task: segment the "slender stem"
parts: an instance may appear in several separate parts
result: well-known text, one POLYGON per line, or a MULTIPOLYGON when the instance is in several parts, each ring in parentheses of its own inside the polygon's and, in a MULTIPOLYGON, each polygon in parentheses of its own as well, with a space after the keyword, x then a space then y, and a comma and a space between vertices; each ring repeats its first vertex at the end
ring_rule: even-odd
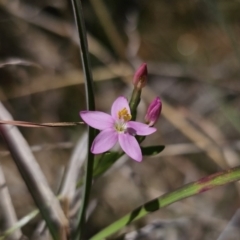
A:
POLYGON ((136 120, 137 112, 137 108, 140 102, 141 98, 141 89, 139 89, 135 87, 133 90, 131 98, 129 102, 129 105, 131 110, 132 120, 134 121, 136 120))
POLYGON ((181 200, 201 193, 209 190, 218 186, 224 185, 228 183, 238 181, 240 178, 240 167, 236 167, 228 170, 211 175, 203 178, 195 182, 187 184, 180 188, 174 191, 165 194, 156 199, 152 200, 137 208, 131 212, 104 229, 97 234, 93 236, 90 240, 100 240, 105 239, 131 223, 153 212, 169 205, 173 203, 181 200))
MULTIPOLYGON (((93 87, 92 73, 91 72, 89 57, 87 40, 85 27, 82 7, 81 0, 72 0, 72 3, 75 20, 77 27, 79 36, 81 51, 80 50, 85 79, 85 88, 86 96, 87 110, 95 110, 94 94, 93 87)), ((74 239, 81 239, 82 234, 84 227, 86 215, 87 205, 89 200, 92 182, 93 170, 94 155, 90 152, 91 145, 95 136, 95 131, 92 127, 88 127, 88 159, 86 163, 86 171, 84 180, 83 195, 82 203, 80 209, 78 217, 77 228, 74 234, 74 239)))

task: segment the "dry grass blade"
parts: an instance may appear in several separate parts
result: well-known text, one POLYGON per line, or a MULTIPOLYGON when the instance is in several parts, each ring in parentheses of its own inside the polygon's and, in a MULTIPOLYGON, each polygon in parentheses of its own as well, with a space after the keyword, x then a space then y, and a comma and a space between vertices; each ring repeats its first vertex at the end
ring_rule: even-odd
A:
POLYGON ((39 68, 40 68, 42 67, 38 64, 28 60, 15 58, 12 58, 8 59, 2 62, 0 62, 0 68, 1 68, 11 65, 16 65, 27 66, 31 66, 39 68))
MULTIPOLYGON (((72 24, 65 21, 59 20, 59 18, 55 18, 41 11, 41 9, 36 7, 25 4, 22 2, 17 2, 16 4, 12 4, 8 1, 2 0, 0 2, 1 7, 7 11, 14 16, 36 26, 40 27, 57 35, 71 39, 75 44, 79 44, 78 37, 76 33, 75 28, 72 24)), ((113 58, 109 52, 109 51, 92 36, 88 33, 88 40, 90 51, 93 55, 97 56, 100 59, 105 63, 109 63, 113 61, 113 58)))
POLYGON ((186 113, 186 117, 187 117, 192 121, 199 127, 202 129, 202 130, 209 138, 213 140, 215 144, 219 146, 220 147, 218 148, 222 150, 223 157, 224 155, 226 162, 227 163, 229 167, 235 167, 239 165, 239 160, 238 155, 228 143, 224 135, 218 127, 213 123, 209 120, 198 115, 196 113, 194 114, 186 109, 184 109, 184 113, 186 113))
MULTIPOLYGON (((31 194, 43 217, 47 223, 50 230, 55 239, 65 240, 67 236, 67 232, 68 222, 62 210, 58 201, 51 190, 41 170, 26 141, 21 134, 17 128, 12 126, 6 125, 0 125, 0 130, 3 137, 10 151, 22 177, 26 184, 31 194)), ((0 119, 13 119, 9 113, 0 102, 0 119)))
POLYGON ((225 229, 220 235, 217 239, 218 240, 234 240, 238 239, 237 236, 240 236, 239 224, 240 222, 240 209, 238 209, 228 224, 225 229))
MULTIPOLYGON (((163 101, 163 113, 162 113, 168 120, 170 122, 178 129, 187 137, 195 143, 197 147, 204 150, 209 157, 219 166, 223 169, 227 169, 227 165, 223 156, 218 146, 214 145, 212 140, 207 137, 199 131, 190 123, 187 120, 180 112, 176 110, 170 105, 167 102, 163 101)), ((145 96, 150 102, 150 95, 152 99, 152 96, 153 92, 149 89, 145 89, 150 93, 148 94, 144 94, 144 98, 145 96)))
MULTIPOLYGON (((67 168, 63 182, 61 188, 59 192, 60 200, 65 214, 68 218, 72 216, 72 212, 76 213, 79 207, 79 200, 76 205, 77 205, 77 210, 73 211, 72 209, 69 209, 74 199, 76 193, 76 189, 77 182, 80 176, 79 175, 81 168, 83 165, 87 155, 87 151, 86 147, 87 141, 87 135, 88 134, 84 133, 79 140, 76 145, 74 149, 67 168)), ((41 222, 35 232, 35 237, 39 236, 41 233, 41 237, 43 235, 46 229, 45 227, 45 223, 41 222)), ((77 192, 81 192, 82 191, 77 191, 77 192)))
POLYGON ((2 120, 1 120, 0 119, 0 124, 5 124, 17 126, 26 127, 36 127, 34 128, 43 127, 62 127, 75 126, 84 124, 84 122, 66 122, 48 123, 37 123, 21 121, 2 120))
POLYGON ((123 59, 125 59, 125 46, 120 34, 117 30, 115 26, 107 8, 102 0, 90 0, 91 4, 92 4, 95 11, 103 28, 115 50, 119 56, 123 59))
MULTIPOLYGON (((14 208, 12 204, 11 198, 7 187, 3 171, 2 172, 1 164, 0 166, 0 205, 1 219, 2 217, 4 224, 5 222, 5 229, 11 228, 13 226, 17 223, 17 217, 14 208)), ((19 229, 15 231, 8 237, 9 240, 20 239, 20 238, 22 235, 22 233, 20 229, 19 229)))
MULTIPOLYGON (((30 148, 32 152, 49 151, 57 149, 72 149, 73 147, 73 143, 71 142, 61 142, 54 144, 50 144, 36 145, 30 146, 30 148)), ((1 151, 0 152, 0 157, 4 157, 9 155, 10 153, 9 151, 5 150, 1 151)))
MULTIPOLYGON (((82 71, 76 70, 72 70, 64 74, 59 75, 45 75, 40 77, 36 77, 28 86, 18 86, 9 92, 6 97, 4 95, 0 96, 0 100, 4 100, 19 97, 25 96, 36 93, 44 92, 50 90, 71 86, 76 85, 83 84, 84 80, 82 76, 82 71)), ((93 75, 94 81, 104 81, 112 79, 119 77, 128 77, 132 75, 132 71, 127 64, 113 64, 106 67, 98 67, 93 70, 93 75)))
POLYGON ((87 142, 87 135, 88 134, 84 133, 79 140, 74 150, 70 159, 69 166, 68 166, 64 181, 62 187, 60 191, 60 196, 68 199, 69 203, 71 203, 73 199, 75 193, 77 180, 79 179, 79 174, 82 166, 86 158, 87 154, 87 150, 86 146, 87 142))

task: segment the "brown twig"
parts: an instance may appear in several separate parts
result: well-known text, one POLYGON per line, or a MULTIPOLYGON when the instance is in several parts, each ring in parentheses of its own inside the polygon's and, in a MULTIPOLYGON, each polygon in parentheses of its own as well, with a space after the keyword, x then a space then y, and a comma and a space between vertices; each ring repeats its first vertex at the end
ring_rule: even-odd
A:
MULTIPOLYGON (((0 205, 1 219, 2 217, 5 224, 4 224, 5 229, 11 228, 17 221, 17 217, 14 208, 12 204, 11 198, 7 187, 4 175, 0 164, 0 205)), ((20 229, 18 229, 12 233, 8 238, 10 240, 20 239, 20 238, 22 235, 22 233, 20 229)))
POLYGON ((21 121, 5 120, 0 120, 0 124, 5 124, 17 126, 24 127, 32 127, 36 128, 43 127, 64 127, 75 126, 84 124, 84 122, 65 122, 47 123, 37 123, 21 121))
MULTIPOLYGON (((21 134, 17 128, 12 126, 0 124, 0 130, 1 134, 5 141, 9 149, 21 175, 27 186, 33 198, 49 228, 50 231, 54 239, 62 240, 66 240, 67 236, 67 231, 68 223, 67 219, 66 219, 58 201, 51 190, 48 184, 46 179, 41 170, 26 141, 21 134)), ((2 104, 0 102, 0 119, 12 119, 12 117, 2 104)))
MULTIPOLYGON (((65 215, 68 217, 70 217, 72 210, 70 209, 73 201, 76 194, 76 188, 77 182, 80 177, 80 172, 82 165, 83 165, 86 158, 87 152, 86 145, 87 139, 87 135, 86 133, 81 136, 74 149, 70 158, 68 166, 64 177, 63 182, 58 195, 60 196, 60 200, 63 207, 65 215)), ((39 236, 40 231, 42 235, 44 231, 45 229, 45 223, 41 222, 38 226, 36 231, 35 232, 35 236, 39 236)))
POLYGON ((60 191, 60 196, 67 198, 70 203, 71 203, 75 194, 77 181, 78 181, 81 168, 86 158, 87 153, 86 144, 87 140, 87 136, 85 132, 81 137, 76 145, 71 157, 69 163, 66 173, 61 190, 60 191))

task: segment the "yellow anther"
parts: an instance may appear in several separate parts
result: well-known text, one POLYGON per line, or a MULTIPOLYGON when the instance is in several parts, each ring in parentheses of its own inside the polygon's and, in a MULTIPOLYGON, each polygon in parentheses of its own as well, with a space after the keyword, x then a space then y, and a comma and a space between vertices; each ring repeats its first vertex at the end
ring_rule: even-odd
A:
POLYGON ((131 120, 131 116, 126 108, 124 108, 118 112, 118 118, 120 119, 124 119, 122 120, 127 121, 131 120))

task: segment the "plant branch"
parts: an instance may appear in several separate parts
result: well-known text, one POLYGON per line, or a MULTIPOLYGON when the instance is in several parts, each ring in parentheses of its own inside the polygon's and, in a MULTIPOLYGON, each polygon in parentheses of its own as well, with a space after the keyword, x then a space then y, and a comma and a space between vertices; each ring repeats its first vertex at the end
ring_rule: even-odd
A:
MULTIPOLYGON (((84 22, 83 12, 81 2, 81 0, 72 0, 72 3, 75 20, 79 36, 81 51, 80 50, 85 79, 85 90, 86 96, 87 110, 95 110, 95 106, 92 75, 90 64, 86 32, 84 22)), ((95 135, 95 131, 92 127, 88 127, 88 143, 87 147, 88 153, 88 159, 86 163, 86 170, 83 189, 83 198, 78 217, 77 228, 74 234, 75 239, 81 239, 82 233, 84 227, 86 216, 87 205, 89 201, 92 182, 93 172, 93 168, 94 156, 91 152, 91 145, 94 139, 95 135)))
MULTIPOLYGON (((0 132, 6 143, 18 169, 33 198, 43 217, 46 222, 49 229, 52 235, 53 239, 58 240, 65 240, 67 237, 68 220, 66 219, 58 201, 55 197, 48 184, 46 179, 41 170, 26 141, 16 127, 7 125, 0 125, 0 132)), ((0 102, 0 120, 4 119, 8 119, 13 120, 12 117, 0 102)))
POLYGON ((151 213, 169 205, 173 203, 181 200, 204 192, 214 188, 220 186, 233 182, 240 180, 240 167, 236 167, 231 169, 214 174, 203 178, 197 181, 188 184, 174 191, 165 194, 156 199, 152 200, 137 208, 131 212, 104 229, 97 234, 93 236, 90 240, 100 240, 105 239, 131 223, 151 213))

